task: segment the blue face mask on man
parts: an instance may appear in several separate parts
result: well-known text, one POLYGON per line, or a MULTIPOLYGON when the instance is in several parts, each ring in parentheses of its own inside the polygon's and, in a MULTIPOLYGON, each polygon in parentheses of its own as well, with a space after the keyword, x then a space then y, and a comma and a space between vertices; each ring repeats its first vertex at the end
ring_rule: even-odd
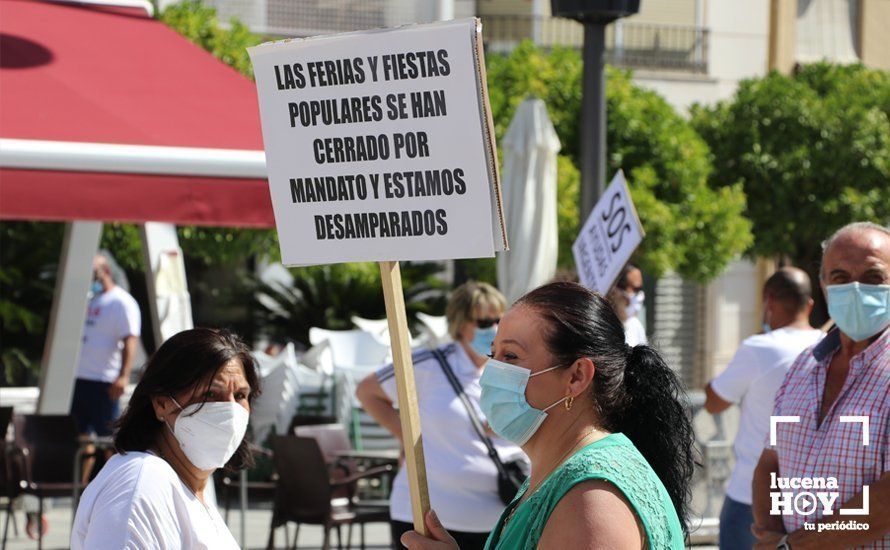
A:
POLYGON ((485 366, 480 382, 482 390, 480 406, 494 432, 519 446, 524 445, 534 434, 548 416, 547 411, 566 400, 568 395, 542 410, 532 407, 528 402, 525 395, 526 387, 530 378, 558 369, 560 366, 551 367, 532 374, 529 369, 490 359, 485 366))
POLYGON ((876 285, 855 282, 847 284, 827 286, 827 301, 829 314, 841 331, 855 341, 863 341, 879 333, 890 325, 890 285, 876 285))
POLYGON ((104 287, 101 282, 97 280, 93 280, 90 289, 93 295, 98 295, 104 292, 104 287))

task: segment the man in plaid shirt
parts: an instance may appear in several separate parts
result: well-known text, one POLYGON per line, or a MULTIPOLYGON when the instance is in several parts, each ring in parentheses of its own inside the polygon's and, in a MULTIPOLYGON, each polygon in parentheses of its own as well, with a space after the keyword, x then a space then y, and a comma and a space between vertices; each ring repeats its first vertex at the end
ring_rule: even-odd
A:
POLYGON ((802 353, 791 367, 776 397, 770 445, 763 451, 753 477, 754 532, 759 541, 756 548, 800 549, 856 547, 890 549, 890 366, 890 229, 870 223, 854 223, 839 230, 824 244, 821 277, 830 315, 837 326, 821 342, 802 353))

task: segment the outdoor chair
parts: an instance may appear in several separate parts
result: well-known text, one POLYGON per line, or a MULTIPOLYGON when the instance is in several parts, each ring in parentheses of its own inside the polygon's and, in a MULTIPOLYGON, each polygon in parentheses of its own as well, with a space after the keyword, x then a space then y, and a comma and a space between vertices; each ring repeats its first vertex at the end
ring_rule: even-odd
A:
MULTIPOLYGON (((301 364, 305 366, 311 371, 321 376, 321 382, 323 382, 325 377, 331 376, 334 371, 334 363, 329 340, 322 340, 321 342, 313 344, 300 358, 301 364)), ((305 382, 300 379, 301 385, 305 382)))
POLYGON ((296 549, 300 524, 322 525, 324 532, 322 550, 330 550, 330 534, 332 529, 337 528, 338 548, 342 548, 342 526, 347 525, 347 546, 351 545, 352 525, 359 524, 361 531, 361 548, 365 547, 364 524, 374 522, 389 522, 388 509, 380 506, 368 507, 363 506, 352 498, 337 498, 338 489, 347 488, 347 494, 354 495, 357 481, 392 473, 393 466, 383 466, 350 475, 343 471, 342 477, 332 477, 317 440, 311 437, 285 436, 275 436, 272 440, 275 467, 278 474, 278 480, 267 548, 273 549, 275 530, 292 522, 298 524, 292 545, 296 549))
MULTIPOLYGON (((315 439, 330 470, 332 479, 353 476, 361 472, 358 462, 365 462, 352 457, 342 455, 354 451, 347 429, 341 424, 332 423, 325 425, 316 425, 296 427, 293 435, 301 437, 310 437, 315 439)), ((389 500, 381 500, 377 497, 373 500, 368 500, 371 492, 388 494, 388 488, 391 484, 384 473, 377 479, 369 479, 359 492, 358 484, 354 487, 343 487, 336 491, 333 498, 348 498, 365 508, 375 507, 389 508, 389 500), (375 488, 375 481, 379 482, 375 488)))
POLYGON ((423 335, 423 339, 428 347, 432 349, 450 342, 451 338, 448 332, 448 323, 446 317, 429 315, 422 312, 417 312, 416 316, 421 325, 421 330, 423 335))
POLYGON ((357 328, 370 334, 381 343, 385 345, 389 345, 389 332, 388 319, 368 319, 357 316, 352 316, 351 320, 357 328))
POLYGON ((298 371, 300 366, 296 357, 294 345, 289 343, 275 356, 270 356, 263 352, 256 351, 251 353, 257 363, 263 392, 251 404, 250 424, 254 441, 261 445, 270 432, 274 431, 279 434, 285 434, 291 419, 298 410, 300 403, 301 386, 298 371))
POLYGON ((352 330, 340 331, 328 330, 314 327, 309 330, 310 341, 314 346, 328 340, 330 346, 334 367, 339 368, 352 369, 358 367, 375 368, 386 362, 390 352, 390 346, 380 342, 371 334, 362 330, 352 330))
POLYGON ((6 436, 13 417, 13 407, 0 407, 0 444, 2 444, 2 452, 0 452, 0 497, 4 497, 7 501, 5 509, 6 515, 4 522, 3 535, 1 548, 5 548, 8 535, 9 523, 12 522, 15 535, 18 536, 18 526, 13 513, 13 507, 14 501, 21 492, 20 484, 21 464, 16 461, 12 451, 12 447, 7 444, 6 436))
POLYGON ((294 435, 307 438, 314 438, 317 442, 322 453, 323 458, 327 464, 334 464, 338 462, 339 458, 339 453, 343 451, 351 451, 352 447, 347 432, 341 424, 335 423, 323 424, 296 426, 294 429, 294 435))
MULTIPOLYGON (((391 346, 391 339, 390 337, 388 319, 368 319, 356 316, 354 316, 350 319, 357 328, 370 334, 379 342, 387 347, 391 346)), ((409 331, 409 346, 413 349, 423 344, 423 341, 416 339, 409 331)))
MULTIPOLYGON (((21 492, 37 497, 39 504, 39 518, 44 516, 44 499, 48 497, 69 497, 84 487, 81 481, 81 472, 76 470, 80 448, 77 430, 73 416, 68 415, 23 415, 14 417, 15 435, 15 444, 14 455, 20 456, 23 466, 22 479, 20 483, 21 492)), ((39 529, 38 549, 42 549, 43 529, 39 529)))
POLYGON ((401 447, 399 440, 394 437, 387 429, 383 427, 362 408, 359 406, 353 408, 352 413, 352 430, 356 448, 365 451, 399 450, 401 447))
MULTIPOLYGON (((220 481, 223 489, 224 507, 224 520, 228 525, 232 500, 240 495, 241 481, 240 473, 230 473, 226 472, 220 481)), ((276 475, 273 471, 266 479, 247 481, 246 486, 248 498, 257 498, 270 501, 274 498, 276 483, 276 475)), ((250 449, 257 464, 255 470, 261 470, 263 463, 268 464, 272 459, 272 451, 256 445, 250 444, 250 449)))
POLYGON ((336 423, 336 417, 325 415, 306 414, 298 413, 292 419, 289 427, 288 434, 295 434, 294 430, 298 427, 303 426, 310 426, 336 423))

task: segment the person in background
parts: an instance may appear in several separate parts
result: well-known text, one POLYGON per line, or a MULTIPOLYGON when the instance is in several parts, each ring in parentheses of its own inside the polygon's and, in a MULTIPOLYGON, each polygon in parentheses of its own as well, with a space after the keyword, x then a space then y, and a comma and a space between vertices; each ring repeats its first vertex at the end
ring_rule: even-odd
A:
POLYGON ((639 317, 645 301, 645 294, 643 290, 643 278, 641 270, 633 264, 628 263, 623 269, 615 286, 609 293, 608 298, 615 312, 624 325, 626 342, 630 346, 648 343, 645 329, 639 317))
MULTIPOLYGON (((95 256, 93 264, 93 279, 80 354, 76 369, 76 378, 71 410, 81 434, 111 435, 111 425, 119 413, 119 399, 129 383, 141 330, 141 311, 135 299, 118 284, 122 272, 108 252, 102 251, 95 256)), ((85 461, 85 475, 89 474, 93 463, 85 461)))
POLYGON ((796 421, 777 422, 774 438, 763 451, 754 473, 752 505, 758 549, 890 548, 890 228, 864 221, 842 227, 825 242, 819 280, 827 301, 828 311, 836 326, 816 345, 803 352, 794 362, 776 396, 773 416, 796 417, 796 421), (824 514, 821 504, 810 507, 812 487, 820 480, 830 501, 824 514), (798 506, 777 506, 776 496, 784 496, 786 501, 799 501, 798 506))
POLYGON ((765 282, 762 295, 763 305, 763 333, 751 336, 744 340, 724 371, 707 384, 705 409, 712 414, 718 414, 735 404, 740 407, 739 428, 734 442, 735 464, 727 489, 720 517, 719 547, 723 550, 750 550, 756 541, 750 527, 753 523, 751 486, 753 473, 769 431, 771 413, 775 396, 791 364, 803 350, 813 345, 823 336, 822 332, 809 326, 809 317, 813 304, 810 277, 803 271, 793 267, 786 267, 777 271, 765 282))
MULTIPOLYGON (((94 434, 101 437, 112 435, 111 425, 119 414, 118 402, 129 382, 141 332, 141 311, 135 299, 119 285, 123 273, 109 252, 102 250, 94 257, 92 282, 80 353, 77 363, 75 384, 70 412, 81 435, 94 434)), ((38 512, 28 512, 26 531, 31 538, 37 538, 38 512)), ((82 482, 86 484, 95 465, 96 457, 90 456, 83 461, 82 482)), ((39 518, 40 529, 47 531, 48 524, 45 518, 39 518)), ((94 454, 95 447, 91 445, 85 448, 85 452, 90 455, 94 454)))
POLYGON ((237 337, 226 331, 204 328, 181 331, 166 341, 149 360, 125 412, 117 424, 114 444, 116 452, 85 490, 77 508, 71 535, 71 550, 119 550, 125 548, 234 549, 238 546, 216 508, 205 500, 205 489, 215 470, 226 467, 230 472, 250 466, 252 458, 245 435, 249 421, 250 405, 259 391, 257 369, 249 350, 237 337))
POLYGON ((288 343, 286 339, 282 338, 275 337, 270 339, 263 351, 267 355, 271 357, 275 357, 279 355, 286 347, 288 343))
MULTIPOLYGON (((504 507, 498 492, 498 471, 484 444, 474 429, 468 412, 460 400, 433 352, 423 351, 415 354, 413 360, 423 439, 430 499, 445 524, 465 549, 481 549, 504 507)), ((485 421, 479 410, 481 391, 480 380, 506 304, 502 294, 488 283, 470 282, 454 289, 445 310, 452 342, 439 348, 481 421, 485 421)), ((366 412, 401 441, 401 427, 397 405, 397 393, 393 366, 389 365, 370 375, 359 384, 356 394, 366 412)), ((414 528, 406 471, 403 467, 395 478, 391 498, 391 528, 394 546, 398 549, 401 535, 414 528)), ((502 462, 525 458, 519 447, 494 438, 495 448, 502 462)))
MULTIPOLYGON (((535 289, 518 300, 504 316, 494 343, 494 352, 483 372, 481 406, 494 432, 522 447, 532 461, 531 475, 499 519, 485 547, 492 550, 577 549, 681 549, 685 548, 691 481, 694 466, 692 426, 678 376, 654 349, 646 345, 627 346, 622 326, 609 303, 601 296, 575 283, 551 283, 535 289)), ((430 535, 429 539, 411 530, 401 540, 410 549, 452 549, 460 546, 431 511, 425 519, 430 535)))

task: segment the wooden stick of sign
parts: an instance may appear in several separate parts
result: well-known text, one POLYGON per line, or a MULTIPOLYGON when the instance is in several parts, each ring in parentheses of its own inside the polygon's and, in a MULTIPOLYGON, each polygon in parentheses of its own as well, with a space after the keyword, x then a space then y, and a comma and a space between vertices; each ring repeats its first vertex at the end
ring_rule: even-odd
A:
POLYGON ((421 432, 421 427, 407 321, 407 317, 399 265, 398 261, 384 261, 379 262, 392 350, 395 378, 396 382, 403 442, 415 530, 420 534, 427 535, 424 519, 430 507, 421 432))

